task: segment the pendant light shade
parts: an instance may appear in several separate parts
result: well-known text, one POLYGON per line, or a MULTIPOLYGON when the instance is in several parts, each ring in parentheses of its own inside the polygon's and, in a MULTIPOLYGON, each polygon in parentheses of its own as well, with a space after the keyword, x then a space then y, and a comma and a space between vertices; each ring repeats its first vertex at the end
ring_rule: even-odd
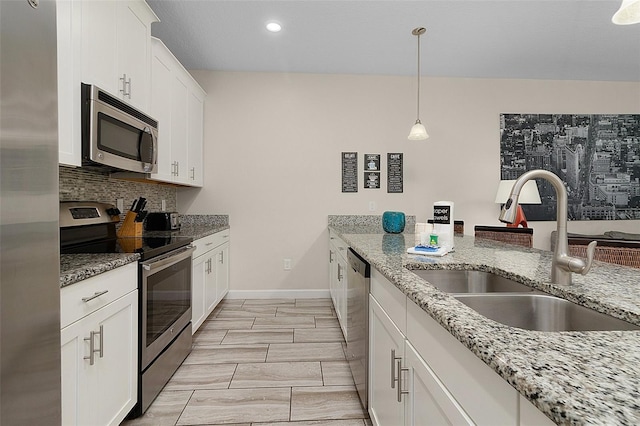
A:
POLYGON ((426 130, 425 126, 421 124, 421 123, 418 119, 415 124, 412 126, 409 136, 408 134, 408 139, 411 140, 425 140, 429 137, 426 131, 426 130))
POLYGON ((638 23, 640 23, 640 0, 623 0, 621 5, 618 11, 613 15, 612 20, 613 23, 619 25, 628 25, 638 23))
POLYGON ((429 137, 426 130, 425 126, 421 122, 419 117, 420 97, 420 36, 426 32, 426 28, 420 27, 412 30, 412 34, 416 36, 418 40, 417 45, 417 115, 415 124, 412 127, 410 133, 407 138, 410 140, 425 140, 429 137))

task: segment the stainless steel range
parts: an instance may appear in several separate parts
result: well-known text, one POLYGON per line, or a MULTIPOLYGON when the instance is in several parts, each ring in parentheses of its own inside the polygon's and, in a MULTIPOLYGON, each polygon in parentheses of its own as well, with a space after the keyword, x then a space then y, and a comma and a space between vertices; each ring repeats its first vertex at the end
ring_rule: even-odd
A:
POLYGON ((191 304, 192 254, 195 249, 191 244, 193 238, 172 235, 162 236, 116 238, 116 227, 119 212, 110 204, 91 202, 60 202, 60 230, 61 254, 82 253, 120 253, 135 252, 140 254, 138 281, 140 299, 139 304, 139 359, 138 402, 128 417, 136 417, 144 413, 191 350, 192 338, 191 317, 192 313, 191 304))

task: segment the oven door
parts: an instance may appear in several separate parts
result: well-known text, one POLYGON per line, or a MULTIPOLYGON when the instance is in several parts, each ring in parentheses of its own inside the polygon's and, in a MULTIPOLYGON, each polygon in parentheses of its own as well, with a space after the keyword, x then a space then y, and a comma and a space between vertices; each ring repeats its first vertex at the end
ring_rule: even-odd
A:
POLYGON ((144 371, 149 365, 174 339, 191 320, 192 311, 191 305, 192 254, 196 248, 190 245, 141 263, 141 330, 140 334, 141 344, 141 370, 144 371))

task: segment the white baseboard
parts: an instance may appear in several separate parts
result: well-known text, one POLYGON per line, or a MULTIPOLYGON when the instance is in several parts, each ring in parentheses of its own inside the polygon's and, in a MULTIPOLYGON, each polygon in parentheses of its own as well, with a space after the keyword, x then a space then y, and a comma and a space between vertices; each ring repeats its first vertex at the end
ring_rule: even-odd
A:
POLYGON ((330 298, 330 293, 328 289, 290 290, 277 290, 229 290, 225 298, 230 299, 285 299, 292 298, 299 299, 322 298, 330 298))

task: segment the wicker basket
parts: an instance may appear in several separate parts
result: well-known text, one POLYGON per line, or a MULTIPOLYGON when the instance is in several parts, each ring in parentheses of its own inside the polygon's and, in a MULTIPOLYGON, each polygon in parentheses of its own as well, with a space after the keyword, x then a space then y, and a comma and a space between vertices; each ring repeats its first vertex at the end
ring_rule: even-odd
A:
POLYGON ((488 239, 505 243, 527 247, 533 247, 533 228, 510 228, 505 226, 501 227, 485 226, 478 226, 480 225, 474 227, 474 234, 476 238, 488 239))
MULTIPOLYGON (((589 242, 594 241, 598 241, 594 255, 595 260, 636 268, 640 268, 640 241, 618 240, 607 238, 603 235, 601 239, 596 236, 584 236, 570 235, 568 239, 570 255, 579 257, 586 258, 586 249, 589 242)), ((551 232, 551 249, 554 250, 556 239, 556 231, 551 232)))

